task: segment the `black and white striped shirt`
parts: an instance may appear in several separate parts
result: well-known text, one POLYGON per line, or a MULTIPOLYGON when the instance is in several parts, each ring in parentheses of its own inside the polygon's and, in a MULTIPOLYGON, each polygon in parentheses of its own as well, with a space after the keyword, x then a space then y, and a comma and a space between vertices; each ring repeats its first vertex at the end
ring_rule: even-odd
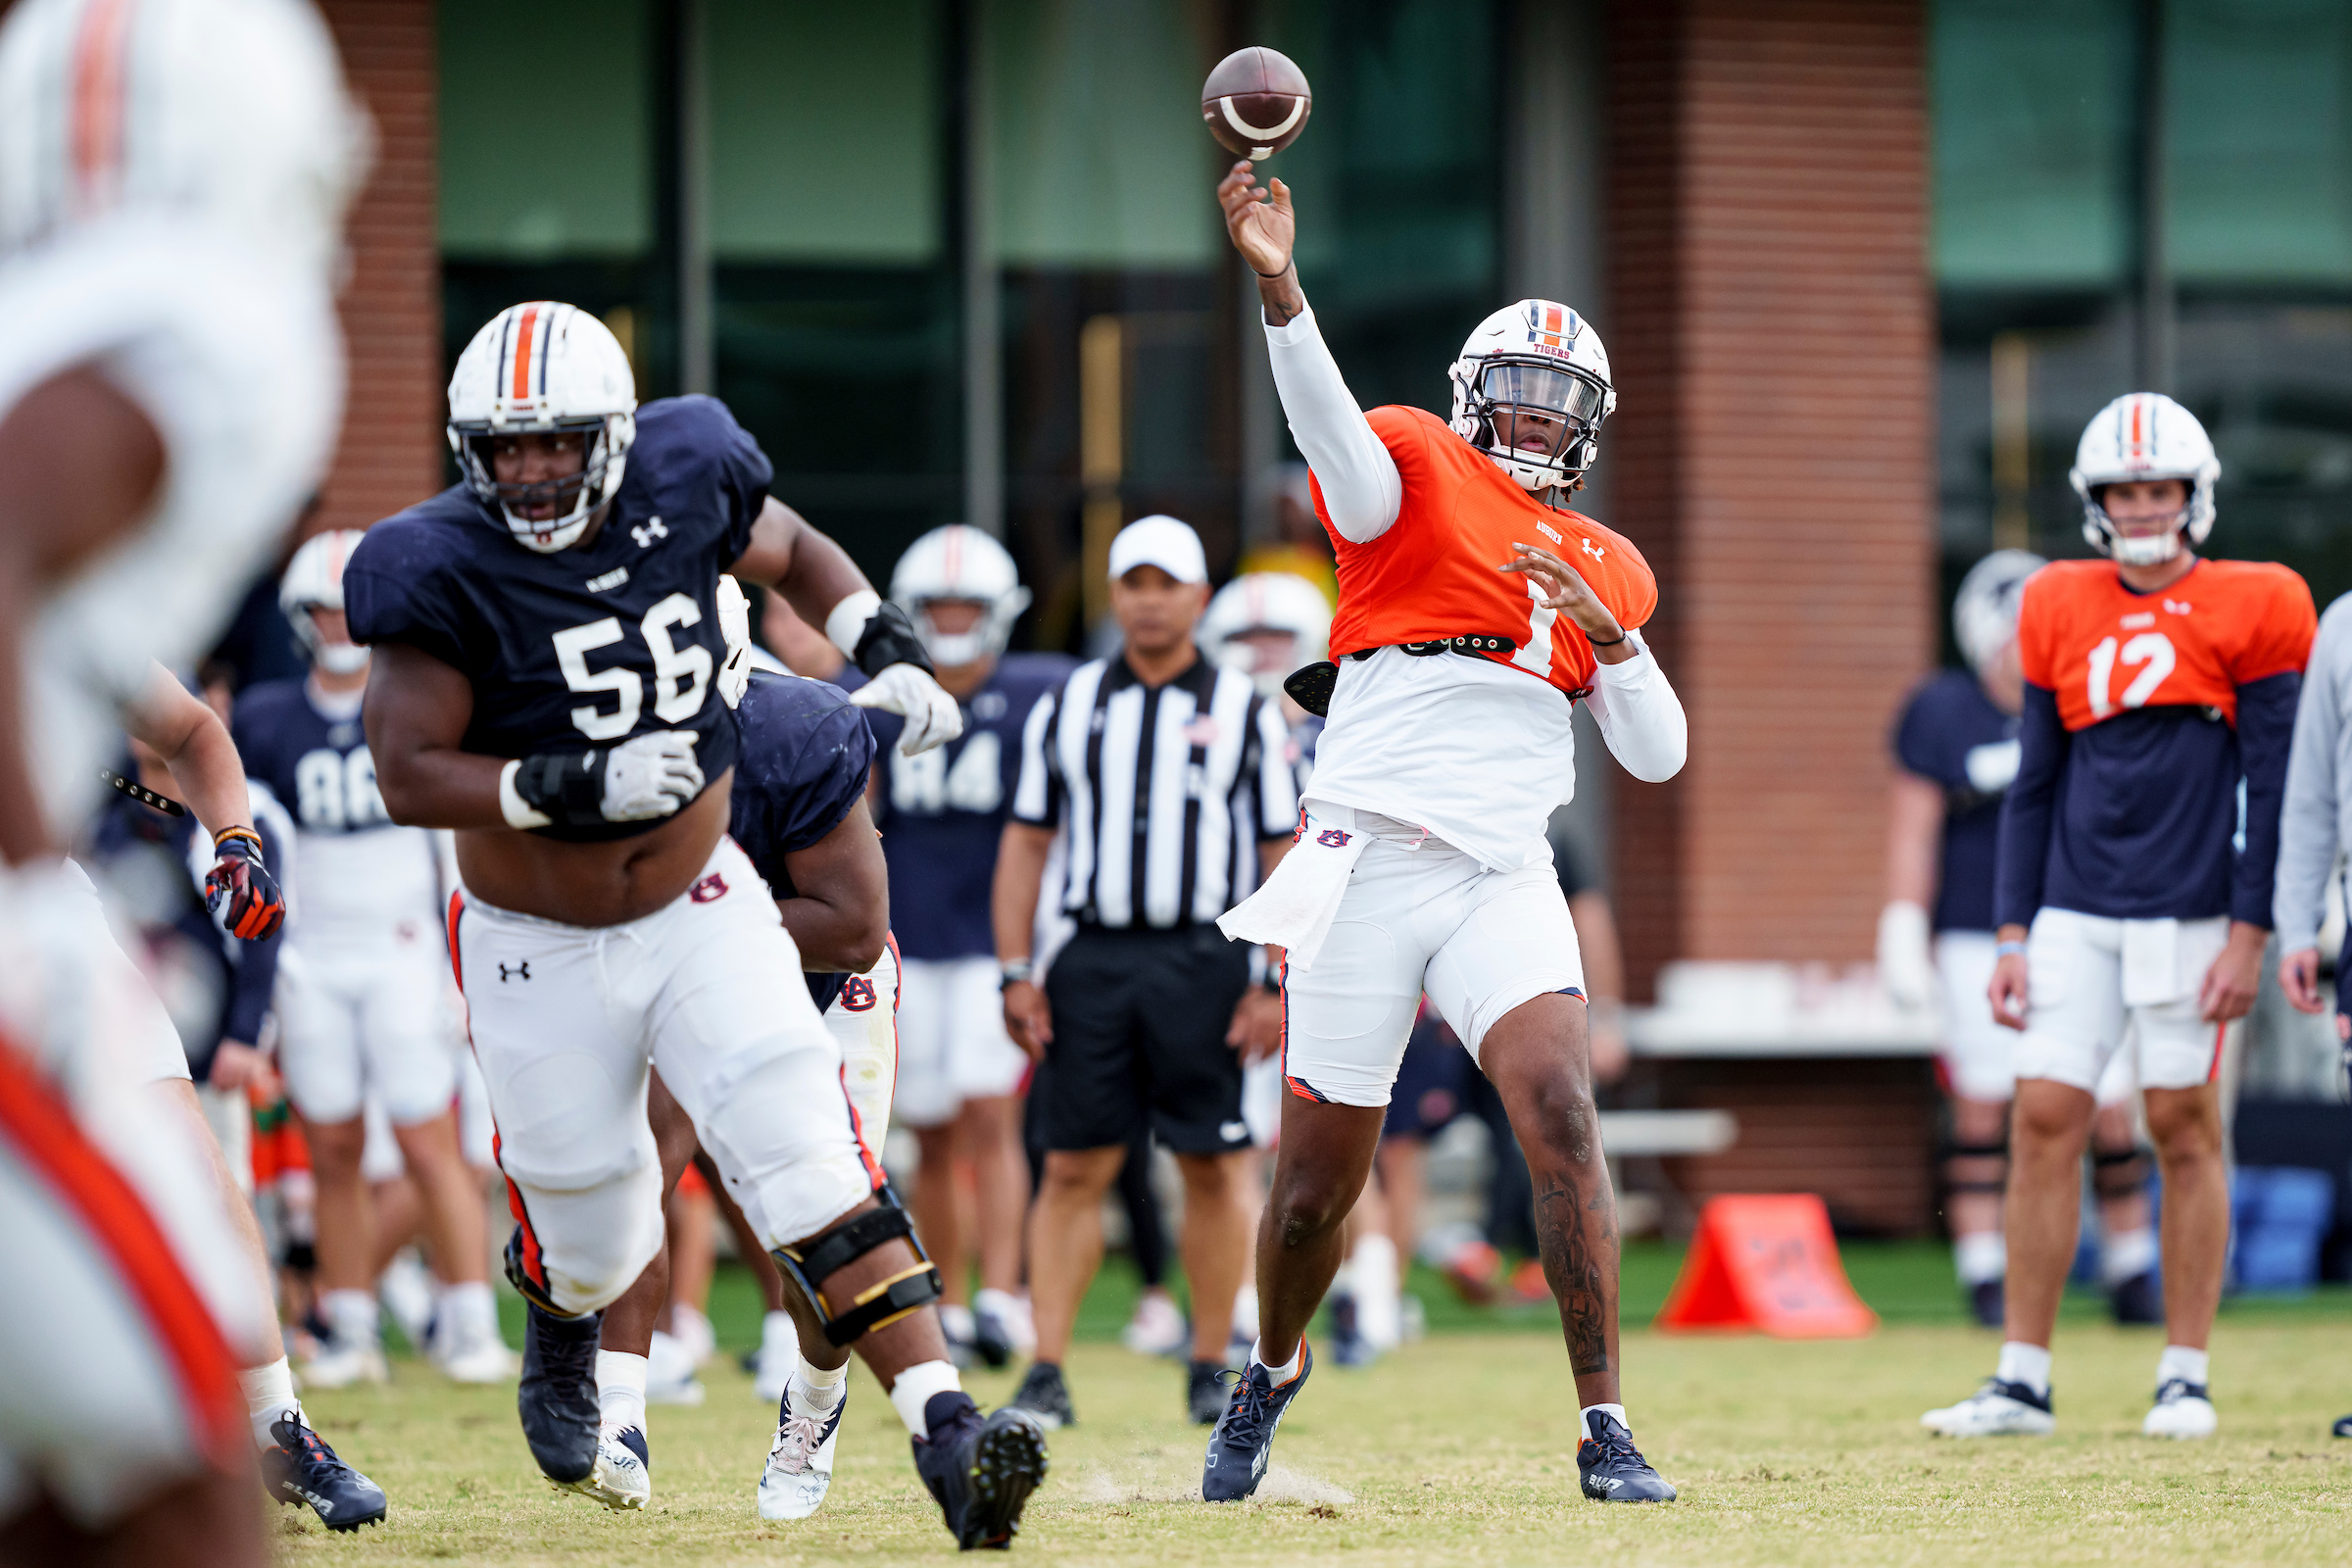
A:
POLYGON ((1062 908, 1081 921, 1114 929, 1174 928, 1212 922, 1256 888, 1259 844, 1292 835, 1298 811, 1297 786, 1280 705, 1261 696, 1248 675, 1201 661, 1162 687, 1147 686, 1121 657, 1083 664, 1031 710, 1024 732, 1023 760, 1010 815, 1026 824, 1070 827, 1062 908))

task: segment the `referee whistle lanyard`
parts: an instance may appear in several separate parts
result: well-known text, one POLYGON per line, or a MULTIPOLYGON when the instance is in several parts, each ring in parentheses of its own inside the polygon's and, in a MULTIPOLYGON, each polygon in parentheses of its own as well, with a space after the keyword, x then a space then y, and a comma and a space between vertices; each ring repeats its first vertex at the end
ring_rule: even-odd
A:
POLYGON ((1231 940, 1277 944, 1284 948, 1290 973, 1307 973, 1330 931, 1354 865, 1374 836, 1358 826, 1352 808, 1318 803, 1304 809, 1295 845, 1255 893, 1218 919, 1218 927, 1231 940))

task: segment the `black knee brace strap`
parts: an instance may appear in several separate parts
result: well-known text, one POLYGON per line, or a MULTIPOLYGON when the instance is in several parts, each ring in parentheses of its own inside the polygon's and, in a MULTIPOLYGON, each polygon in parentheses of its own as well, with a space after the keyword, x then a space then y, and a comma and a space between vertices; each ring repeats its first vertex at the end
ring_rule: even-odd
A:
POLYGON ((2135 1147, 2127 1151, 2111 1152, 2092 1152, 2092 1192, 2101 1200, 2133 1197, 2144 1188, 2152 1170, 2149 1152, 2145 1148, 2135 1147))
POLYGON ((945 1284, 914 1232, 909 1218, 887 1184, 876 1192, 884 1206, 860 1213, 792 1249, 778 1249, 770 1254, 793 1279, 815 1309, 830 1344, 841 1348, 942 1298, 945 1284), (915 1253, 918 1263, 866 1288, 841 1312, 833 1312, 819 1287, 823 1282, 856 1259, 903 1237, 915 1253))
POLYGON ((1945 1146, 1942 1152, 1947 1171, 1946 1191, 1953 1194, 1975 1193, 1998 1195, 2005 1192, 2005 1167, 2009 1154, 2009 1145, 2005 1141, 1995 1144, 1969 1145, 1953 1143, 1945 1146), (1953 1162, 1966 1159, 2000 1160, 2004 1167, 2003 1176, 1988 1179, 1962 1179, 1948 1175, 1948 1166, 1953 1162))

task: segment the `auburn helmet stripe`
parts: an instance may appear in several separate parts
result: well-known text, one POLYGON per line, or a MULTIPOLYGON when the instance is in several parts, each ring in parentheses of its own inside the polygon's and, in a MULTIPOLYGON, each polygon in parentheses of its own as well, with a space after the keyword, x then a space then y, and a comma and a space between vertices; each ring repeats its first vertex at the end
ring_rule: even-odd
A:
POLYGON ((85 209, 96 209, 116 194, 123 137, 123 84, 125 42, 133 0, 95 0, 84 13, 75 42, 71 130, 73 166, 85 209))
POLYGON ((513 366, 511 397, 514 402, 527 401, 529 397, 535 334, 541 306, 534 304, 525 307, 516 324, 513 341, 513 366))

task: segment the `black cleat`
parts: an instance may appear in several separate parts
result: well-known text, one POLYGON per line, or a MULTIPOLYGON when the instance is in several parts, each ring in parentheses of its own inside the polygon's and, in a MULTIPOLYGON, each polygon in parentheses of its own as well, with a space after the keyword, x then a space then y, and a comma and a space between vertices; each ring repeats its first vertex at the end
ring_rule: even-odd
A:
POLYGON ((2352 1438, 2352 1415, 2347 1415, 2334 1422, 2331 1428, 2332 1437, 2340 1438, 2352 1438))
POLYGON ((269 1494, 283 1505, 308 1504, 330 1531, 349 1532, 385 1519, 388 1504, 383 1490, 339 1458, 325 1441, 304 1423, 298 1414, 280 1417, 270 1427, 273 1446, 261 1453, 262 1472, 269 1494))
POLYGON ((942 1508, 944 1519, 962 1550, 1008 1548, 1026 1502, 1049 1472, 1045 1428, 1029 1410, 1008 1405, 984 1418, 966 1395, 958 1391, 932 1395, 924 1411, 930 1438, 910 1440, 916 1471, 942 1508))
POLYGON ((544 1476, 559 1486, 569 1488, 588 1479, 597 1462, 601 1422, 596 1368, 602 1313, 564 1319, 526 1301, 527 1317, 517 1402, 523 1434, 544 1476))
POLYGON ((1998 1329, 2003 1328, 2005 1319, 2005 1292, 2003 1279, 1995 1279, 1977 1283, 1966 1291, 1969 1307, 1975 1322, 1981 1327, 1998 1329))
POLYGON ((1074 1410, 1059 1365, 1039 1361, 1033 1363, 1013 1396, 1004 1407, 1028 1411, 1047 1430, 1076 1425, 1074 1410))
POLYGON ((1006 1330, 995 1313, 975 1309, 973 1313, 973 1332, 971 1348, 985 1366, 992 1370, 1004 1368, 1013 1357, 1015 1347, 1006 1330))
POLYGON ((1596 1500, 1611 1502, 1668 1501, 1677 1498, 1676 1489, 1659 1475, 1636 1448, 1627 1427, 1603 1410, 1589 1413, 1589 1435, 1579 1446, 1577 1460, 1584 1495, 1596 1500))
POLYGON ((1218 1362, 1194 1359, 1188 1363, 1187 1403, 1190 1419, 1197 1425, 1214 1425, 1222 1414, 1227 1401, 1222 1377, 1225 1368, 1218 1362))
POLYGON ((1240 1500, 1252 1494, 1267 1470, 1274 1436, 1284 1413, 1312 1371, 1313 1354, 1301 1340, 1299 1372, 1280 1385, 1273 1384, 1269 1368, 1254 1360, 1238 1374, 1228 1403, 1213 1431, 1205 1455, 1200 1494, 1207 1501, 1240 1500))
POLYGON ((2159 1271, 2152 1268, 2111 1287, 2109 1295, 2114 1320, 2121 1326, 2155 1326, 2166 1322, 2159 1271))
POLYGON ((1357 1303, 1351 1295, 1334 1294, 1329 1302, 1333 1361, 1342 1367, 1360 1367, 1372 1365, 1378 1359, 1378 1351, 1362 1334, 1357 1303))

